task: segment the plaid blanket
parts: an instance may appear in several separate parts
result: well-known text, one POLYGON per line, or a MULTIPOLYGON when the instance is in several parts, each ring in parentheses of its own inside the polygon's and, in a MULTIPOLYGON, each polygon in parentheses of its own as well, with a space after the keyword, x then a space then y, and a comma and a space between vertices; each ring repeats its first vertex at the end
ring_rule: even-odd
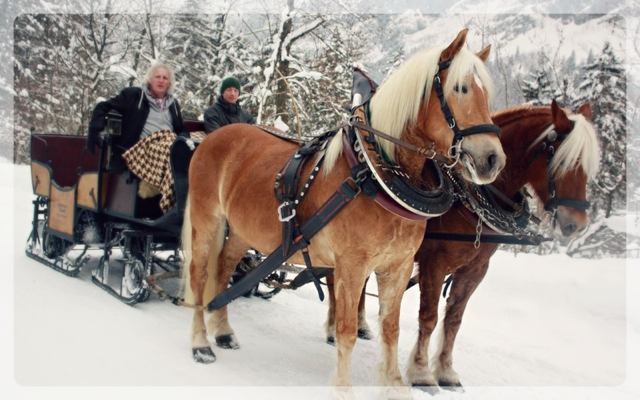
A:
MULTIPOLYGON (((175 195, 174 180, 170 165, 170 148, 176 138, 176 133, 166 130, 161 130, 151 134, 126 151, 123 156, 128 168, 138 177, 149 184, 158 189, 161 195, 160 204, 161 210, 165 213, 175 206, 176 199, 175 195)), ((193 139, 202 139, 206 136, 204 132, 195 132, 190 134, 193 139)))

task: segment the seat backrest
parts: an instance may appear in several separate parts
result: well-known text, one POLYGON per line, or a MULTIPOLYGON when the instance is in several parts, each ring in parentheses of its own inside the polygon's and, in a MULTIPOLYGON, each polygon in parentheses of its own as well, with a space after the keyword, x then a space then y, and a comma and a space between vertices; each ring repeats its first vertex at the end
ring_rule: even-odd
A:
POLYGON ((200 131, 204 132, 205 130, 204 126, 204 122, 195 120, 184 120, 184 123, 187 129, 190 133, 200 131))
POLYGON ((98 171, 99 167, 99 153, 91 155, 86 148, 86 137, 81 136, 39 134, 33 134, 31 144, 31 157, 32 161, 38 161, 50 167, 52 172, 52 178, 60 187, 67 187, 75 185, 78 180, 80 172, 98 171))

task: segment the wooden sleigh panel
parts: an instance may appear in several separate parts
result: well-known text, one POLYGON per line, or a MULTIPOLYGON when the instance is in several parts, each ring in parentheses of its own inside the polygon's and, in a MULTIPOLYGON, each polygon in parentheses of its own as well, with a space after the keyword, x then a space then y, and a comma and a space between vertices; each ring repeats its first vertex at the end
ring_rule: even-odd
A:
POLYGON ((68 187, 61 187, 53 181, 50 190, 49 219, 49 229, 70 240, 73 240, 74 232, 76 196, 76 186, 68 187))

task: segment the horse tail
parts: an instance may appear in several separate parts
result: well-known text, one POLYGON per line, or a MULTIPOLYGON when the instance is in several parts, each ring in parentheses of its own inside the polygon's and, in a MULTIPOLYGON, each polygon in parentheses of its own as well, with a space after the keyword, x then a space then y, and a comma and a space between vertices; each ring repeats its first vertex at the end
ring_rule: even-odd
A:
MULTIPOLYGON (((220 253, 225 242, 226 232, 226 218, 221 216, 217 217, 208 216, 212 218, 206 225, 210 230, 210 238, 205 245, 208 249, 208 254, 206 270, 208 277, 204 289, 203 297, 205 304, 214 298, 215 290, 215 279, 218 274, 218 261, 220 253)), ((190 197, 188 196, 185 210, 181 235, 181 246, 183 250, 183 261, 181 270, 182 282, 181 292, 186 303, 190 304, 194 304, 195 300, 190 283, 190 268, 193 256, 193 229, 190 197)), ((203 243, 196 243, 196 245, 203 246, 203 243)))
POLYGON ((194 302, 194 298, 190 284, 190 267, 192 256, 192 230, 190 206, 190 199, 188 195, 184 214, 181 235, 181 247, 183 255, 183 261, 181 267, 181 278, 182 276, 181 292, 186 302, 191 304, 194 302))

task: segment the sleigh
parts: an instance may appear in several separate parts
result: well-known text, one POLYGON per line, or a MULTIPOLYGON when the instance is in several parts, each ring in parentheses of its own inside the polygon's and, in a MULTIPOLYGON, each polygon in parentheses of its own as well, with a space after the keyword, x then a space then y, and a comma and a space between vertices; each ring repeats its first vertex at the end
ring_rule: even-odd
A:
MULTIPOLYGON (((113 161, 114 150, 113 137, 119 134, 121 123, 120 115, 110 114, 107 118, 107 128, 101 135, 101 148, 93 154, 87 150, 86 137, 48 134, 31 134, 31 178, 34 195, 32 229, 27 241, 26 252, 28 256, 68 276, 76 276, 92 257, 99 257, 98 265, 92 269, 92 281, 122 301, 130 305, 146 300, 152 291, 177 303, 182 301, 175 294, 178 284, 174 283, 172 292, 162 289, 157 285, 160 280, 170 281, 180 276, 180 237, 188 191, 188 171, 190 160, 200 141, 178 137, 171 146, 170 158, 175 194, 175 205, 165 213, 160 209, 158 197, 142 198, 139 194, 141 180, 127 169, 118 168, 113 161)), ((260 254, 251 252, 239 263, 237 280, 259 260, 260 254)), ((185 124, 190 133, 204 131, 204 123, 186 119, 185 124)), ((268 298, 278 292, 279 288, 269 287, 265 290, 252 292, 268 298)), ((272 282, 282 281, 285 273, 281 271, 270 277, 272 282)))

